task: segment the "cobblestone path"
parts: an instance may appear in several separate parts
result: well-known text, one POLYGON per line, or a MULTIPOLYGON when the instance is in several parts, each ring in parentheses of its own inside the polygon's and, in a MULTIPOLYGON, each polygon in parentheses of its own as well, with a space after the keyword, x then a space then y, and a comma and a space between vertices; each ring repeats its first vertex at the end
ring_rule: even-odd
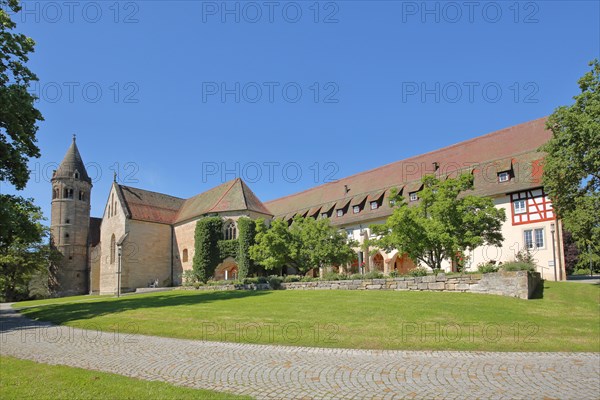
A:
POLYGON ((261 399, 398 399, 405 398, 428 399, 600 399, 600 353, 509 353, 438 351, 384 351, 310 348, 197 341, 77 329, 32 321, 10 310, 7 304, 0 307, 0 354, 51 364, 58 364, 119 374, 142 379, 163 381, 178 385, 249 395, 261 399))

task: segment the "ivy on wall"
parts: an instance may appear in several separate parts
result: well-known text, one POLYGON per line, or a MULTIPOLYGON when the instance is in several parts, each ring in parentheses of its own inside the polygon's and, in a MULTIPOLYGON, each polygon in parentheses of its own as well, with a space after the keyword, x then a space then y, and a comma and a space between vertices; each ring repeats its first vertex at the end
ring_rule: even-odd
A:
POLYGON ((218 247, 220 262, 228 257, 232 257, 236 259, 238 258, 238 250, 239 244, 237 239, 231 240, 218 240, 218 247))
POLYGON ((197 221, 195 232, 195 252, 193 260, 193 268, 194 274, 198 281, 207 282, 210 277, 213 276, 216 268, 225 258, 231 257, 235 258, 238 268, 238 279, 244 279, 250 274, 255 272, 255 265, 249 255, 249 248, 255 243, 256 227, 255 221, 245 217, 239 218, 237 224, 238 239, 228 240, 223 240, 223 220, 219 217, 206 217, 197 221))
POLYGON ((223 222, 220 217, 206 217, 197 221, 195 231, 195 252, 193 260, 193 270, 197 279, 202 282, 207 282, 209 278, 213 275, 215 269, 221 260, 220 257, 218 242, 222 237, 222 228, 223 222))
POLYGON ((242 217, 237 222, 239 235, 238 236, 237 262, 238 266, 238 279, 245 279, 249 274, 254 272, 254 264, 249 255, 249 249, 255 242, 256 228, 255 221, 248 218, 242 217))

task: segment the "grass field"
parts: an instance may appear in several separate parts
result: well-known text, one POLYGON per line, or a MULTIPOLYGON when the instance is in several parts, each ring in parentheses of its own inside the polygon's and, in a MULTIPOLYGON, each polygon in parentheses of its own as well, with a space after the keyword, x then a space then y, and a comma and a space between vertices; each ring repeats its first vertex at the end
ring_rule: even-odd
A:
POLYGON ((118 375, 69 367, 43 364, 7 357, 0 357, 0 396, 5 399, 109 399, 130 400, 147 399, 207 399, 214 400, 237 399, 250 399, 250 397, 244 397, 208 391, 180 387, 160 382, 147 381, 125 377, 118 375))
POLYGON ((177 291, 113 298, 93 299, 68 303, 61 299, 61 303, 41 305, 18 303, 14 307, 31 306, 21 310, 28 317, 76 327, 182 338, 253 343, 370 349, 416 349, 506 351, 600 351, 600 286, 563 282, 545 282, 543 298, 530 300, 467 293, 367 291, 233 291, 223 292, 177 291))

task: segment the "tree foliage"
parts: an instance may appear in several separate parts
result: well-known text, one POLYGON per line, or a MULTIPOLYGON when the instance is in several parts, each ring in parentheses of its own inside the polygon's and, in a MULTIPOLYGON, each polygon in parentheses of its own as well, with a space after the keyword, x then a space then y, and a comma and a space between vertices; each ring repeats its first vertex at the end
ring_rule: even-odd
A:
POLYGON ((441 268, 442 261, 448 259, 458 262, 464 252, 485 244, 498 245, 502 242, 501 226, 506 217, 503 209, 495 208, 491 199, 463 193, 473 188, 473 175, 464 174, 455 179, 440 180, 430 174, 423 177, 423 189, 419 194, 419 202, 415 205, 408 205, 402 196, 395 193, 392 198, 395 202, 395 209, 384 225, 371 225, 372 232, 381 237, 372 243, 387 250, 397 249, 408 254, 411 259, 424 264, 433 269, 441 268))
POLYGON ((544 164, 543 183, 553 202, 554 209, 563 222, 566 229, 571 232, 580 251, 579 262, 581 266, 587 266, 590 261, 596 263, 600 262, 600 63, 596 60, 590 63, 592 69, 579 80, 580 94, 574 97, 575 103, 570 106, 564 106, 557 108, 547 121, 547 128, 552 131, 553 137, 540 149, 547 153, 544 164))
POLYGON ((195 231, 195 252, 193 260, 193 270, 196 277, 199 281, 206 283, 213 274, 217 266, 221 261, 218 243, 222 236, 222 226, 223 222, 220 217, 206 217, 197 221, 195 231))
POLYGON ((247 277, 250 273, 254 272, 254 264, 249 254, 250 248, 255 244, 256 228, 255 221, 248 218, 242 217, 237 220, 238 232, 238 248, 236 261, 238 265, 238 279, 242 280, 247 277))
POLYGON ((27 163, 29 157, 39 157, 40 153, 36 143, 37 121, 44 120, 41 114, 34 106, 35 96, 28 92, 30 82, 39 80, 35 74, 28 69, 25 64, 29 59, 28 54, 33 52, 35 43, 32 39, 22 34, 15 33, 16 24, 12 21, 7 11, 11 10, 15 13, 21 10, 18 0, 0 0, 0 180, 7 180, 19 190, 24 188, 29 178, 27 163))
POLYGON ((44 243, 44 239, 48 237, 48 230, 41 222, 43 218, 40 208, 34 205, 32 199, 25 199, 19 196, 5 195, 0 195, 0 217, 4 220, 11 221, 11 224, 0 224, 0 292, 5 301, 14 301, 28 297, 28 285, 32 276, 47 270, 56 256, 50 245, 44 243))
POLYGON ((345 233, 333 228, 328 219, 303 218, 296 215, 289 229, 286 222, 274 219, 268 229, 264 223, 257 224, 256 244, 250 248, 250 255, 252 259, 261 264, 267 269, 271 269, 289 265, 304 273, 313 268, 320 268, 331 265, 341 265, 352 261, 356 256, 352 246, 357 245, 353 241, 349 242, 345 233))

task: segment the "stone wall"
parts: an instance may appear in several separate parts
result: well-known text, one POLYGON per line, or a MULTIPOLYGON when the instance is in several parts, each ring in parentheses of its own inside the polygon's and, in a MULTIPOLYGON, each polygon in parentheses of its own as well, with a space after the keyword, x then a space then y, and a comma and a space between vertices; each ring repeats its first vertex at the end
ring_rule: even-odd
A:
MULTIPOLYGON (((539 273, 529 273, 525 271, 518 271, 514 272, 501 272, 485 274, 470 274, 459 276, 447 276, 442 273, 436 276, 432 275, 420 277, 408 277, 356 280, 296 282, 281 284, 281 288, 287 290, 384 290, 407 291, 439 291, 466 292, 499 295, 524 299, 531 298, 536 288, 542 281, 539 273)), ((199 290, 270 290, 269 284, 230 284, 232 285, 208 286, 200 286, 199 290)))

